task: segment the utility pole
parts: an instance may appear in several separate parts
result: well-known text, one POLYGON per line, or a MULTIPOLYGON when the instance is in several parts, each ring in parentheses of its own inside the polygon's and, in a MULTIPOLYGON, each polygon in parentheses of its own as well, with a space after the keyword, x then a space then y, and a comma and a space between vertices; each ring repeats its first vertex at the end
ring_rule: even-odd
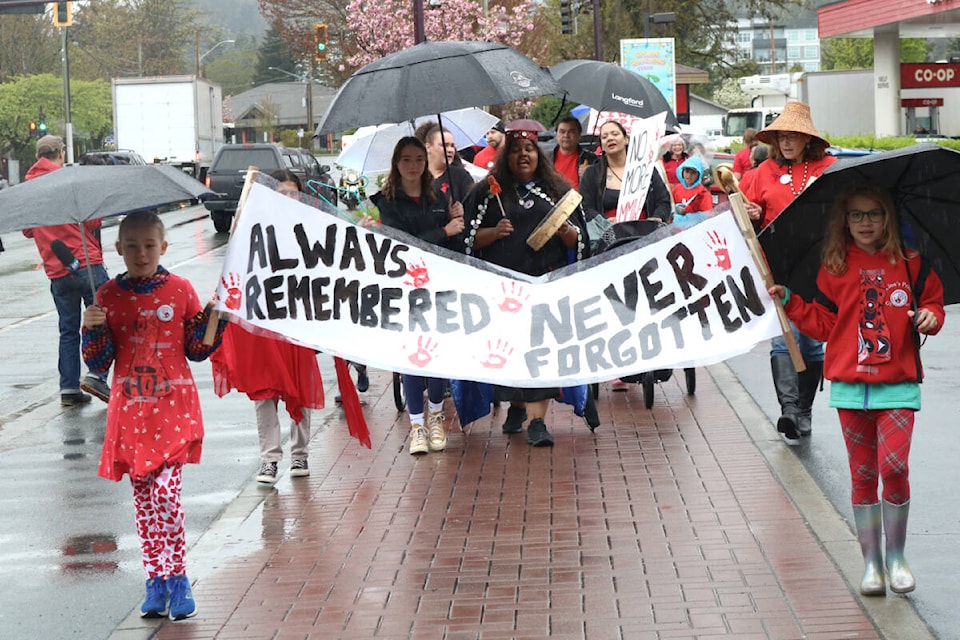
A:
POLYGON ((61 27, 62 66, 62 70, 64 90, 64 114, 65 126, 64 131, 65 135, 66 157, 65 159, 67 163, 74 163, 74 152, 69 79, 68 36, 68 31, 69 27, 61 27))
POLYGON ((596 61, 603 61, 602 52, 601 16, 601 5, 600 0, 591 0, 594 17, 594 55, 596 61))
POLYGON ((425 21, 423 0, 413 0, 414 28, 414 38, 415 44, 419 44, 425 41, 425 21))

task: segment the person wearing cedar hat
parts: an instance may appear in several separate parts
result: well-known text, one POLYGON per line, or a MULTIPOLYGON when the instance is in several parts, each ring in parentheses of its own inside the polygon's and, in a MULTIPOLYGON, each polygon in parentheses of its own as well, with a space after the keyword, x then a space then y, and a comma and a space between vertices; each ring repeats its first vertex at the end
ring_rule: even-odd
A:
MULTIPOLYGON (((825 154, 829 143, 818 132, 813 123, 808 104, 790 100, 776 120, 756 134, 758 139, 770 146, 770 156, 753 171, 751 180, 745 185, 741 184, 741 189, 746 200, 746 209, 755 227, 762 230, 829 166, 837 159, 825 154)), ((806 365, 805 371, 797 373, 782 336, 771 340, 771 367, 774 384, 782 414, 777 421, 777 429, 788 444, 797 444, 802 436, 808 436, 811 432, 812 405, 822 376, 824 353, 823 343, 801 334, 791 322, 791 327, 795 335, 806 365)))

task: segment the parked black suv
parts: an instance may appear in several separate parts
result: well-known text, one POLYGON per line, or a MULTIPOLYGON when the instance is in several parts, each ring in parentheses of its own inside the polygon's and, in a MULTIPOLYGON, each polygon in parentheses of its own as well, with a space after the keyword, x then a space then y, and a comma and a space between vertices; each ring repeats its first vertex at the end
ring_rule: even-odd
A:
POLYGON ((299 177, 307 190, 309 181, 331 186, 320 188, 320 194, 335 206, 337 201, 335 187, 329 173, 329 167, 318 163, 315 157, 307 151, 299 148, 290 148, 268 143, 249 144, 226 144, 220 148, 205 178, 205 186, 219 195, 203 200, 204 206, 209 210, 217 232, 228 232, 236 211, 248 166, 256 166, 260 171, 268 174, 279 168, 289 169, 299 177))

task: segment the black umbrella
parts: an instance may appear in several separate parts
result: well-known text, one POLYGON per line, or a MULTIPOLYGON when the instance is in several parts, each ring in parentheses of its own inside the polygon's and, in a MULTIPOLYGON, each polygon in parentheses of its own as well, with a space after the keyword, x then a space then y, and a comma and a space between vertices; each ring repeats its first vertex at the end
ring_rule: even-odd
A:
POLYGON ((901 149, 840 161, 831 166, 795 200, 760 234, 759 239, 775 281, 786 286, 809 301, 814 298, 816 276, 821 260, 822 245, 835 196, 846 188, 858 182, 871 182, 890 189, 901 224, 901 235, 906 245, 926 257, 943 282, 945 305, 960 302, 960 191, 957 187, 960 170, 960 152, 931 144, 921 144, 901 149))
POLYGON ((510 47, 499 43, 442 41, 420 43, 410 48, 384 57, 362 68, 352 75, 340 89, 316 130, 316 134, 333 133, 361 126, 406 121, 422 116, 474 106, 496 105, 547 94, 558 94, 560 90, 549 71, 510 47))
POLYGON ((555 64, 550 70, 562 90, 558 95, 589 106, 597 110, 622 113, 642 118, 653 116, 663 111, 667 111, 666 126, 668 130, 679 131, 679 123, 674 112, 661 92, 647 78, 613 63, 590 60, 572 60, 555 64))

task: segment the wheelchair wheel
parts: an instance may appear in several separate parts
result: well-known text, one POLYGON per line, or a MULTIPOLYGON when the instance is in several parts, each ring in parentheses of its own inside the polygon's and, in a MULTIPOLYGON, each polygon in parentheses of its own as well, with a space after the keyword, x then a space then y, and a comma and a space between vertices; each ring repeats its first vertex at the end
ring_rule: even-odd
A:
POLYGON ((652 409, 654 398, 654 386, 655 376, 654 372, 644 373, 641 382, 643 393, 644 405, 646 409, 652 409))
POLYGON ((694 395, 696 388, 696 375, 695 368, 685 368, 684 370, 686 382, 687 394, 690 395, 694 395))
POLYGON ((393 395, 396 408, 398 412, 402 412, 406 406, 406 400, 403 389, 402 378, 402 374, 395 372, 392 375, 392 379, 393 395))

